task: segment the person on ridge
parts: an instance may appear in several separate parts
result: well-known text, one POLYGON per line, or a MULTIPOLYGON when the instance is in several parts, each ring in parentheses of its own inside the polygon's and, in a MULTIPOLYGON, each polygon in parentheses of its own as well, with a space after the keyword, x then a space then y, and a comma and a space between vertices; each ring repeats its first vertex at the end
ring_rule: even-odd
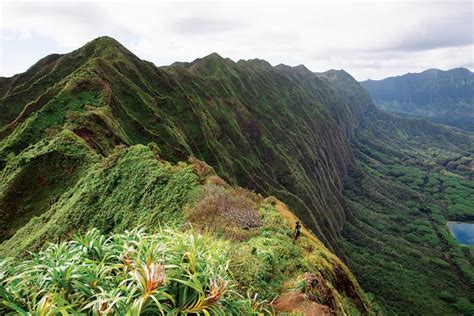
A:
POLYGON ((295 231, 295 235, 294 242, 296 242, 300 236, 301 233, 300 228, 301 230, 301 225, 299 221, 296 222, 295 231))

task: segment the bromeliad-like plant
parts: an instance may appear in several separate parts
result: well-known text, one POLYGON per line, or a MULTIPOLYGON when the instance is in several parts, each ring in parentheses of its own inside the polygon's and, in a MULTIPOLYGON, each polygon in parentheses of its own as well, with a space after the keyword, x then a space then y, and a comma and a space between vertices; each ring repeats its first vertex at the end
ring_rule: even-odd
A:
POLYGON ((29 260, 18 262, 13 259, 7 259, 0 262, 0 314, 5 315, 13 314, 34 315, 78 314, 97 315, 138 315, 142 314, 175 315, 221 315, 260 314, 263 308, 257 307, 249 298, 244 298, 232 289, 232 283, 228 271, 228 245, 209 236, 181 233, 174 230, 164 230, 155 234, 148 234, 141 230, 138 229, 107 237, 96 230, 91 230, 83 236, 75 236, 72 241, 49 245, 46 249, 32 255, 29 260))

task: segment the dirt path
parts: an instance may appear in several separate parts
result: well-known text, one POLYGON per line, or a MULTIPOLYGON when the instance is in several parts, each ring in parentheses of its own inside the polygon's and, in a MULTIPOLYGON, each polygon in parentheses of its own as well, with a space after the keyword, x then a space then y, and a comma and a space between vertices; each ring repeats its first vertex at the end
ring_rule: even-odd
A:
POLYGON ((302 315, 321 316, 331 316, 336 314, 329 307, 312 301, 306 298, 304 294, 297 292, 291 292, 283 295, 278 298, 274 303, 275 310, 279 313, 301 313, 302 315))

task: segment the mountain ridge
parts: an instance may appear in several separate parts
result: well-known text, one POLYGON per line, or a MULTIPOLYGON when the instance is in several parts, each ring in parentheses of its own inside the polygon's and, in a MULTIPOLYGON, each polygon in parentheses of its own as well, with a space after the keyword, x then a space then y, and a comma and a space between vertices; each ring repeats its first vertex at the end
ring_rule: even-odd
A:
POLYGON ((462 71, 463 72, 468 73, 472 73, 472 71, 468 68, 464 67, 460 66, 462 67, 458 67, 450 68, 445 70, 437 68, 429 68, 424 70, 420 72, 408 72, 404 74, 391 76, 380 79, 370 79, 370 78, 365 80, 359 81, 360 83, 378 81, 386 80, 387 79, 398 78, 411 75, 417 75, 425 73, 432 73, 441 72, 441 73, 462 71))
MULTIPOLYGON (((273 195, 286 202, 304 224, 319 237, 321 241, 353 268, 366 291, 372 291, 390 313, 414 314, 425 311, 435 314, 468 311, 471 305, 461 300, 469 299, 470 257, 450 239, 443 220, 453 218, 463 219, 469 217, 469 170, 472 159, 472 135, 453 131, 418 120, 398 118, 376 108, 367 92, 345 71, 332 70, 324 73, 313 73, 303 67, 273 66, 261 60, 233 61, 212 54, 185 65, 180 63, 159 67, 138 58, 114 40, 102 37, 75 51, 52 59, 51 64, 6 81, 9 92, 0 99, 0 175, 8 180, 0 191, 0 213, 22 214, 16 226, 0 221, 0 227, 7 251, 15 251, 15 245, 24 245, 24 236, 47 236, 48 224, 38 228, 37 221, 47 219, 59 209, 57 220, 63 223, 77 222, 74 210, 79 210, 82 227, 97 222, 108 229, 119 228, 135 219, 127 217, 138 209, 141 222, 146 208, 173 202, 182 190, 174 183, 175 193, 161 195, 148 184, 144 190, 124 188, 140 165, 140 157, 153 166, 155 160, 181 166, 190 156, 206 162, 230 185, 240 185, 266 196, 273 195), (71 169, 69 164, 77 159, 87 165, 99 159, 87 181, 80 169, 71 169), (52 151, 38 152, 43 143, 66 138, 79 142, 82 146, 45 146, 52 151), (35 171, 41 187, 21 191, 22 183, 35 171), (450 284, 449 295, 459 297, 460 301, 438 297, 436 291, 443 290, 443 284, 450 284), (103 197, 84 189, 90 179, 92 185, 104 192, 103 197), (121 201, 119 197, 131 193, 144 199, 121 201), (61 183, 55 176, 67 173, 72 183, 61 183), (83 145, 91 152, 92 160, 82 159, 83 145), (439 275, 439 280, 427 277, 425 273, 428 268, 439 275), (463 194, 463 198, 453 196, 454 188, 463 194), (444 193, 435 193, 442 181, 444 193), (77 191, 75 179, 83 182, 77 191), (148 152, 145 156, 131 154, 137 152, 148 152)), ((149 183, 161 186, 167 176, 157 171, 158 178, 149 183)), ((55 240, 71 231, 49 235, 55 240)), ((62 224, 51 231, 63 232, 62 224)), ((166 217, 158 211, 152 218, 166 217)), ((211 183, 222 183, 214 177, 211 183)))
POLYGON ((410 73, 394 77, 390 77, 380 80, 367 80, 360 83, 369 92, 378 106, 383 109, 398 113, 412 115, 424 118, 436 123, 443 123, 470 131, 474 130, 474 82, 474 74, 467 68, 460 67, 448 70, 428 69, 420 73, 410 73))
MULTIPOLYGON (((116 41, 107 37, 102 37, 88 43, 84 47, 62 56, 55 60, 54 63, 60 63, 63 58, 75 60, 78 62, 69 64, 68 73, 64 71, 58 75, 57 72, 58 66, 52 67, 51 72, 46 73, 42 79, 42 83, 44 79, 55 80, 60 80, 51 86, 47 86, 46 90, 42 91, 33 91, 36 92, 30 96, 34 99, 41 93, 43 97, 31 102, 26 108, 32 108, 32 112, 41 114, 45 105, 52 106, 56 106, 51 98, 53 94, 62 91, 61 93, 68 95, 76 89, 82 89, 81 85, 89 89, 93 88, 100 95, 99 98, 94 97, 96 104, 104 104, 105 98, 112 107, 112 111, 130 122, 125 124, 119 123, 123 126, 128 126, 129 132, 137 136, 137 133, 144 133, 149 140, 155 139, 163 149, 165 157, 172 160, 177 158, 184 159, 186 158, 185 150, 189 154, 193 153, 192 147, 196 149, 200 147, 193 139, 189 139, 190 143, 181 138, 181 140, 175 138, 175 136, 170 137, 177 129, 188 129, 188 126, 180 125, 180 123, 171 121, 167 119, 169 125, 165 129, 160 128, 161 132, 166 132, 169 136, 156 138, 158 134, 154 130, 156 127, 150 125, 142 115, 141 112, 148 111, 148 117, 155 117, 159 121, 164 114, 158 114, 161 109, 156 107, 149 97, 161 99, 164 104, 170 100, 181 103, 187 103, 202 110, 206 115, 210 114, 203 104, 204 99, 193 101, 186 97, 186 93, 181 94, 182 84, 187 85, 197 93, 201 98, 211 93, 219 97, 222 105, 226 104, 222 113, 223 117, 214 119, 219 119, 223 124, 222 118, 232 116, 249 117, 253 110, 247 107, 254 102, 266 103, 268 101, 260 95, 250 83, 247 78, 256 77, 251 80, 264 82, 261 71, 270 73, 267 75, 276 76, 276 81, 266 83, 269 85, 267 91, 277 91, 276 86, 288 85, 292 86, 293 91, 299 91, 294 96, 302 100, 315 97, 322 99, 315 94, 322 80, 316 74, 312 75, 312 80, 316 80, 317 87, 312 82, 307 82, 313 91, 309 95, 300 88, 296 88, 299 83, 293 83, 279 71, 273 67, 266 67, 261 68, 261 63, 246 62, 245 64, 232 62, 221 58, 217 58, 219 63, 214 71, 221 71, 219 67, 222 66, 227 67, 225 74, 231 74, 228 84, 223 85, 223 81, 216 81, 214 76, 208 77, 206 84, 202 81, 208 74, 204 77, 196 77, 196 73, 202 76, 198 68, 192 69, 180 69, 180 66, 154 67, 146 63, 141 61, 116 41), (121 97, 127 98, 131 97, 127 91, 137 89, 142 90, 134 98, 138 104, 142 104, 140 107, 140 112, 133 108, 127 108, 125 113, 121 104, 116 102, 117 93, 112 93, 112 98, 107 97, 108 90, 114 90, 114 85, 119 91, 121 97), (246 89, 246 91, 254 91, 249 94, 246 92, 240 94, 244 99, 232 99, 232 95, 235 93, 234 89, 246 89), (216 87, 206 92, 200 88, 198 82, 200 82, 208 87, 216 87), (167 93, 173 95, 173 100, 159 95, 163 93, 167 93), (88 79, 84 81, 81 73, 94 79, 88 79), (127 71, 127 79, 119 73, 123 71, 127 71), (139 129, 135 126, 137 119, 141 121, 139 129), (248 73, 243 81, 239 76, 244 73, 248 73), (121 84, 115 79, 122 77, 121 84), (102 86, 101 82, 107 82, 106 86, 102 86), (156 86, 156 82, 160 82, 160 87, 156 86), (179 77, 174 77, 175 72, 179 77), (153 83, 148 78, 153 78, 153 83)), ((304 128, 308 136, 311 129, 320 129, 319 133, 326 134, 328 130, 332 130, 333 137, 326 137, 318 139, 313 137, 313 142, 317 142, 322 141, 320 148, 327 148, 327 153, 320 152, 324 157, 332 151, 337 150, 342 146, 343 150, 350 151, 348 144, 344 144, 344 135, 338 135, 340 128, 335 125, 331 116, 331 112, 326 112, 319 104, 319 110, 309 110, 309 108, 303 108, 290 103, 291 109, 285 104, 281 104, 280 108, 270 107, 266 106, 266 111, 298 111, 306 117, 307 124, 304 128), (334 127, 321 129, 315 125, 308 125, 316 116, 323 119, 324 124, 334 125, 334 127), (338 145, 327 146, 326 142, 337 142, 338 145)), ((97 135, 97 131, 91 131, 91 126, 91 122, 83 122, 90 126, 89 128, 77 127, 75 131, 80 130, 80 133, 90 135, 88 142, 95 142, 95 147, 104 147, 99 151, 104 153, 106 147, 111 145, 100 145, 100 142, 108 142, 112 139, 116 139, 116 144, 134 142, 129 136, 119 135, 122 133, 112 128, 114 137, 104 137, 97 135)), ((10 150, 17 153, 25 147, 30 142, 40 135, 36 133, 28 133, 24 131, 21 133, 28 135, 28 141, 15 141, 11 134, 17 125, 24 122, 19 121, 10 127, 3 126, 1 133, 3 140, 7 137, 12 141, 10 146, 3 146, 3 158, 7 155, 10 150)), ((273 137, 269 130, 263 130, 259 127, 252 120, 242 125, 246 121, 242 121, 230 128, 235 131, 236 135, 241 135, 241 129, 244 128, 254 130, 251 134, 245 137, 248 142, 254 143, 260 139, 263 132, 271 138, 273 137)), ((341 170, 344 174, 345 164, 350 162, 349 154, 332 154, 320 162, 320 170, 326 173, 331 173, 328 163, 334 166, 332 170, 341 170)), ((202 149, 197 154, 206 160, 216 163, 222 174, 230 176, 228 172, 232 158, 226 162, 221 160, 211 150, 208 154, 212 156, 202 155, 202 149)), ((340 122, 352 120, 349 108, 340 112, 345 114, 336 113, 339 108, 344 108, 348 106, 341 101, 339 101, 330 106, 333 108, 332 115, 340 122)), ((89 113, 94 117, 93 121, 110 121, 104 126, 113 126, 119 124, 114 116, 110 116, 110 112, 107 114, 93 111, 89 113)), ((334 187, 334 193, 325 194, 316 199, 324 204, 324 200, 329 198, 335 201, 338 200, 337 204, 342 203, 342 198, 338 197, 329 197, 334 194, 338 195, 336 187, 341 185, 336 182, 332 184, 327 183, 330 187, 334 187)), ((206 132, 202 129, 200 133, 208 133, 208 137, 213 137, 207 141, 216 142, 215 133, 222 133, 221 129, 215 120, 206 132)), ((23 76, 20 86, 15 86, 19 80, 13 81, 14 89, 20 93, 25 93, 20 88, 26 84, 23 81, 29 82, 37 77, 29 78, 28 70, 23 76)), ((16 103, 18 108, 11 116, 19 115, 21 103, 18 103, 18 97, 9 93, 4 98, 3 106, 10 109, 9 96, 15 96, 16 103)), ((280 115, 280 120, 284 118, 279 124, 289 124, 288 126, 294 125, 292 114, 288 113, 286 117, 280 115)), ((246 177, 246 185, 252 186, 252 181, 254 184, 258 181, 251 180, 255 174, 265 174, 265 172, 249 172, 246 177)), ((325 181, 330 178, 340 178, 330 176, 320 177, 315 169, 313 176, 316 181, 325 181)), ((217 59, 215 54, 207 57, 209 58, 199 59, 194 64, 194 66, 198 65, 203 62, 217 59)), ((275 175, 267 175, 267 181, 273 182, 272 186, 276 188, 282 186, 274 179, 275 175)), ((308 147, 299 149, 294 148, 296 152, 301 151, 308 153, 304 155, 315 155, 310 153, 315 150, 308 147)), ((329 84, 326 83, 324 89, 320 93, 328 93, 335 94, 329 84)), ((333 247, 335 238, 333 234, 337 229, 331 229, 325 233, 331 235, 333 247)), ((295 203, 299 204, 301 208, 307 208, 306 203, 296 202, 299 199, 295 199, 295 203)), ((265 155, 271 154, 274 149, 265 145, 267 152, 265 155)), ((264 152, 253 149, 254 155, 262 156, 264 152)), ((274 102, 278 103, 277 99, 269 93, 268 97, 274 102)), ((200 114, 192 109, 193 116, 199 119, 200 114)), ((292 177, 300 177, 288 169, 289 175, 293 174, 292 177)), ((296 93, 287 88, 286 95, 296 93)), ((220 148, 220 153, 225 152, 217 142, 215 146, 220 148)), ((291 73, 298 72, 298 68, 291 68, 291 73)), ((312 192, 308 192, 310 195, 319 194, 316 191, 312 192)), ((213 67, 203 67, 203 72, 213 67)), ((282 129, 281 137, 288 138, 284 134, 282 129)), ((317 224, 316 220, 313 216, 312 223, 317 224)), ((351 125, 345 127, 347 133, 351 125)), ((268 117, 268 114, 262 113, 263 117, 268 117)), ((342 207, 339 216, 343 216, 342 207)), ((166 115, 171 118, 169 110, 166 115)), ((329 215, 324 215, 321 213, 322 218, 329 215)), ((273 158, 282 154, 277 155, 273 154, 273 158)), ((60 118, 61 123, 65 118, 60 118)), ((316 224, 313 228, 318 229, 316 224)), ((326 220, 328 226, 330 221, 326 220)), ((323 238, 328 238, 321 235, 319 235, 323 238)), ((302 177, 307 177, 303 173, 302 177)), ((192 64, 189 68, 193 68, 192 64)), ((11 143, 7 141, 5 144, 11 143)), ((266 189, 259 189, 265 191, 266 189)))

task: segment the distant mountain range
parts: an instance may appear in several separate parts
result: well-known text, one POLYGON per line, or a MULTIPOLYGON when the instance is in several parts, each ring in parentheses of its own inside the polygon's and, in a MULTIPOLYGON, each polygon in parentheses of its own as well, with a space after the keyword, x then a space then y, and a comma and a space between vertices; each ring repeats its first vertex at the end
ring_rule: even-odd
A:
POLYGON ((365 88, 375 101, 376 105, 383 109, 394 112, 422 117, 434 122, 453 126, 474 132, 474 73, 465 68, 455 68, 450 70, 445 71, 437 69, 429 69, 419 73, 409 73, 401 76, 391 77, 381 80, 367 80, 359 83, 365 88))

